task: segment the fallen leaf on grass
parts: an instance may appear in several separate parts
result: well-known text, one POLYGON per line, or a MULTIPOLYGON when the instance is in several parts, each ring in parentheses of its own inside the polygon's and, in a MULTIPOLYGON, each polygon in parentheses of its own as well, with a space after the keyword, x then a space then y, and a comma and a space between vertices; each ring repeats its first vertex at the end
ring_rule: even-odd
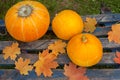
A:
POLYGON ((61 40, 59 40, 55 41, 53 44, 49 44, 48 49, 53 51, 51 52, 53 53, 55 53, 53 54, 58 55, 58 53, 65 53, 65 51, 66 43, 61 40))
POLYGON ((22 60, 24 59, 20 57, 17 62, 16 60, 15 63, 15 69, 19 70, 20 72, 20 74, 27 75, 28 75, 28 71, 32 71, 33 67, 33 66, 28 64, 30 64, 30 59, 28 59, 22 60))
POLYGON ((75 64, 71 63, 69 63, 69 66, 65 65, 64 68, 65 71, 64 74, 66 76, 70 79, 68 80, 89 80, 87 76, 85 76, 86 70, 86 68, 81 67, 77 67, 75 64))
POLYGON ((108 34, 108 38, 109 42, 114 41, 116 43, 120 44, 120 23, 118 24, 116 24, 112 25, 112 31, 109 31, 108 34))
POLYGON ((52 72, 53 73, 51 69, 54 68, 55 69, 58 65, 59 64, 55 61, 53 61, 57 58, 56 55, 55 55, 51 53, 50 54, 48 49, 45 50, 41 53, 39 53, 39 60, 35 62, 34 67, 35 65, 35 71, 37 74, 37 76, 40 76, 43 72, 43 74, 46 78, 47 76, 50 77, 52 76, 52 72))
POLYGON ((21 53, 20 50, 19 46, 18 48, 19 44, 17 43, 18 42, 14 43, 10 46, 8 46, 4 48, 2 53, 5 54, 3 56, 5 60, 10 57, 12 59, 10 60, 15 60, 18 54, 19 55, 21 53))
POLYGON ((116 57, 113 59, 115 63, 116 63, 120 64, 120 52, 117 51, 116 53, 116 57))
POLYGON ((89 33, 95 32, 93 31, 97 28, 96 27, 97 22, 95 18, 92 18, 86 17, 86 21, 84 23, 84 31, 87 32, 91 32, 89 33))

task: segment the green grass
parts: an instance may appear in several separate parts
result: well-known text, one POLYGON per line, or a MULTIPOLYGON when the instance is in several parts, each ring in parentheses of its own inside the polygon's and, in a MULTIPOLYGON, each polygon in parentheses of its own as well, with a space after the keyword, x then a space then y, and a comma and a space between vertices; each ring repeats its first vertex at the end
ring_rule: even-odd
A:
MULTIPOLYGON (((100 3, 103 1, 105 2, 108 7, 110 7, 113 13, 120 13, 120 5, 118 0, 37 0, 38 1, 44 4, 48 9, 50 13, 52 19, 54 17, 56 13, 60 12, 62 10, 66 9, 70 9, 74 10, 81 15, 88 15, 92 14, 91 15, 95 14, 99 14, 100 12, 100 3)), ((21 0, 0 0, 0 19, 4 19, 4 17, 8 9, 15 4, 20 1, 23 1, 21 0)))

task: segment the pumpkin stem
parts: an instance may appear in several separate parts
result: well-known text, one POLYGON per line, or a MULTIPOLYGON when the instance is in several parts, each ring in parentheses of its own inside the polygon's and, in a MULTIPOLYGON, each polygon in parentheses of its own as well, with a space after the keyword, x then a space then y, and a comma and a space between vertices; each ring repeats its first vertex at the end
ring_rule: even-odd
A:
POLYGON ((18 16, 22 17, 26 17, 30 16, 33 10, 33 8, 29 5, 23 5, 25 6, 21 6, 18 10, 18 16))
POLYGON ((87 37, 84 35, 83 34, 81 38, 82 42, 87 42, 87 37))

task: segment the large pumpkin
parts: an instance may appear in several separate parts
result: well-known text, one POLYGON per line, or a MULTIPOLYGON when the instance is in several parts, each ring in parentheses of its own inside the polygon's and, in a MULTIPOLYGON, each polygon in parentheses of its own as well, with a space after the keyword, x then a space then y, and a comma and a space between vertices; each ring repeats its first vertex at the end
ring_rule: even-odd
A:
POLYGON ((6 14, 5 18, 5 22, 7 30, 12 37, 16 39, 24 42, 28 42, 36 40, 42 37, 47 31, 49 26, 50 20, 50 18, 49 13, 47 9, 44 5, 39 2, 35 1, 23 1, 19 2, 10 8, 6 14))
POLYGON ((101 43, 99 39, 93 35, 88 33, 84 34, 86 33, 82 34, 79 34, 73 37, 68 43, 67 48, 67 52, 69 57, 72 61, 73 62, 78 65, 81 66, 85 67, 92 66, 96 64, 101 60, 103 53, 103 48, 101 43))

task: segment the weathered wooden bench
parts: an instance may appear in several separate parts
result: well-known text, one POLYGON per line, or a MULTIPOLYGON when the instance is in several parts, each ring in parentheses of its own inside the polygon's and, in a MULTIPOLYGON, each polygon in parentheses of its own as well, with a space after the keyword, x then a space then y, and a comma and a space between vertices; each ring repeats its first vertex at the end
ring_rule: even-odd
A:
MULTIPOLYGON (((101 14, 99 15, 92 15, 84 16, 81 18, 85 19, 85 17, 94 17, 97 19, 98 23, 97 28, 93 34, 97 36, 101 41, 104 48, 104 55, 102 59, 97 65, 87 68, 87 72, 86 74, 90 80, 120 80, 120 65, 115 63, 113 60, 113 59, 115 56, 115 54, 116 50, 120 51, 120 44, 117 44, 113 42, 109 42, 107 38, 107 34, 111 29, 111 25, 119 21, 120 21, 120 14, 101 14)), ((0 80, 68 80, 66 76, 64 76, 63 72, 65 71, 61 68, 59 68, 52 70, 54 71, 53 76, 49 78, 49 77, 46 78, 42 75, 38 77, 34 71, 34 70, 28 73, 30 74, 27 76, 20 75, 20 73, 16 70, 14 68, 14 62, 8 59, 9 60, 4 60, 3 58, 2 49, 6 46, 10 45, 16 40, 12 39, 11 40, 10 42, 9 39, 5 38, 6 39, 1 39, 1 38, 8 37, 8 38, 10 37, 8 33, 7 35, 1 36, 0 37, 0 56, 0 80)), ((41 39, 34 42, 26 43, 20 43, 20 48, 24 51, 24 50, 28 52, 29 53, 25 53, 23 52, 20 56, 22 56, 24 58, 30 58, 32 62, 30 63, 33 64, 38 58, 38 54, 35 54, 39 51, 47 48, 48 44, 54 42, 57 38, 52 39, 48 37, 45 37, 41 39)), ((60 54, 57 60, 60 66, 63 67, 64 64, 68 64, 70 61, 67 55, 68 54, 60 54)), ((4 33, 5 27, 4 21, 0 20, 0 29, 1 33, 4 33)), ((51 30, 51 29, 45 34, 47 35, 51 35, 55 36, 51 30)))

